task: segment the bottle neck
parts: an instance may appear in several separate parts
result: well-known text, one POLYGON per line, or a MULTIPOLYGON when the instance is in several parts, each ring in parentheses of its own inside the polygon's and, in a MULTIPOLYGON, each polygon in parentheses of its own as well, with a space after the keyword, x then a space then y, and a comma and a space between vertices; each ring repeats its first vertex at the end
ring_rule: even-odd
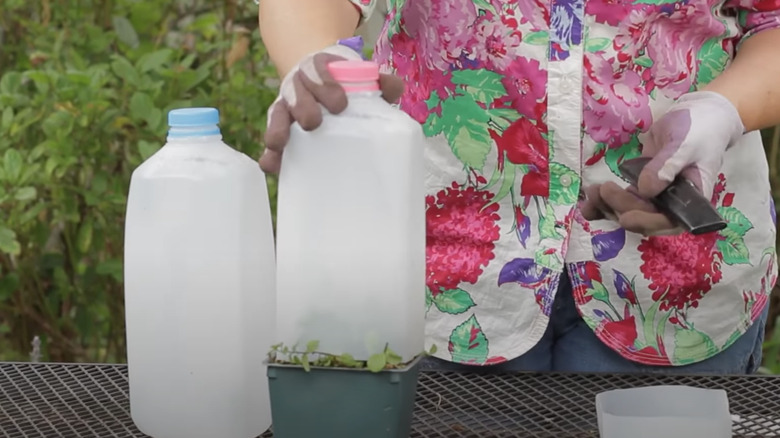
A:
POLYGON ((178 126, 169 128, 167 139, 172 141, 183 140, 190 141, 194 139, 205 139, 203 138, 212 139, 217 138, 221 139, 221 132, 218 126, 216 124, 212 125, 190 126, 184 127, 178 126))
POLYGON ((220 143, 223 139, 221 135, 208 135, 206 136, 176 137, 167 137, 166 144, 171 145, 178 145, 183 146, 195 144, 220 143))
POLYGON ((366 82, 342 82, 341 84, 345 91, 350 94, 359 93, 366 93, 377 92, 380 90, 378 81, 368 81, 366 82))

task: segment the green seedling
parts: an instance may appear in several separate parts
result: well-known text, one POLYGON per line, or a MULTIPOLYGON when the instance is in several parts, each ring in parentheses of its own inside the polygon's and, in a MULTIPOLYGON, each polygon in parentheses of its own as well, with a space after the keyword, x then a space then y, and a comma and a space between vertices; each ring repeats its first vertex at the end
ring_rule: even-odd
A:
MULTIPOLYGON (((409 362, 402 362, 402 357, 386 346, 383 352, 372 355, 365 361, 356 359, 348 353, 338 355, 319 351, 319 340, 313 340, 308 342, 303 350, 298 349, 297 344, 289 347, 281 343, 272 346, 268 355, 269 363, 300 365, 308 372, 313 367, 327 367, 340 368, 367 369, 372 372, 380 372, 384 370, 403 368, 409 362)), ((433 355, 436 351, 435 344, 425 355, 433 355)))

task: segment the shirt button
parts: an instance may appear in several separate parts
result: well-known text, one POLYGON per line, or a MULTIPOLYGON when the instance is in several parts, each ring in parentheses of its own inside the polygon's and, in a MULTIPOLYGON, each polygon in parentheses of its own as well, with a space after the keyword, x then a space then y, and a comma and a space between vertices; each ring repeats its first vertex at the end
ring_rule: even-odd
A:
POLYGON ((559 83, 559 87, 560 91, 564 94, 569 94, 575 92, 575 87, 577 83, 577 72, 564 72, 561 77, 559 83))
POLYGON ((559 180, 562 186, 564 187, 568 187, 572 184, 572 180, 570 176, 566 175, 562 175, 559 180))

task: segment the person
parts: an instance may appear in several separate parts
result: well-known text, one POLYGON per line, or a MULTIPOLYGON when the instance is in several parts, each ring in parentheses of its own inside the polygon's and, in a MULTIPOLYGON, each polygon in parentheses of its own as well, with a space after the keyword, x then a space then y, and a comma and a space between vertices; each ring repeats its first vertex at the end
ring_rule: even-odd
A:
MULTIPOLYGON (((780 124, 780 0, 550 0, 393 0, 372 57, 381 67, 382 96, 420 123, 426 137, 427 290, 426 345, 439 347, 427 367, 464 371, 754 373, 760 365, 769 293, 777 281, 776 216, 759 129, 780 124), (649 201, 679 175, 689 179, 717 208, 729 225, 719 232, 695 235, 678 228, 649 201), (624 160, 641 156, 652 158, 634 188, 622 181, 618 167, 624 160)), ((261 36, 282 79, 278 98, 269 109, 260 166, 267 172, 278 172, 292 122, 310 131, 321 124, 321 107, 337 115, 348 104, 344 93, 325 68, 335 59, 360 59, 361 53, 350 38, 375 9, 375 0, 299 0, 295 1, 259 0, 261 36)))

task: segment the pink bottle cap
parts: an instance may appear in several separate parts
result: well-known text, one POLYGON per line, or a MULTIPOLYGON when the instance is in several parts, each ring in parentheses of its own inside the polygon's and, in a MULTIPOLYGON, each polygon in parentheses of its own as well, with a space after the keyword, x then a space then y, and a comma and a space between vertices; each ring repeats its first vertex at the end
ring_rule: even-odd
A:
POLYGON ((374 91, 379 89, 379 67, 376 63, 369 61, 363 61, 345 60, 343 61, 335 61, 328 64, 328 69, 335 80, 342 84, 346 91, 374 91))

